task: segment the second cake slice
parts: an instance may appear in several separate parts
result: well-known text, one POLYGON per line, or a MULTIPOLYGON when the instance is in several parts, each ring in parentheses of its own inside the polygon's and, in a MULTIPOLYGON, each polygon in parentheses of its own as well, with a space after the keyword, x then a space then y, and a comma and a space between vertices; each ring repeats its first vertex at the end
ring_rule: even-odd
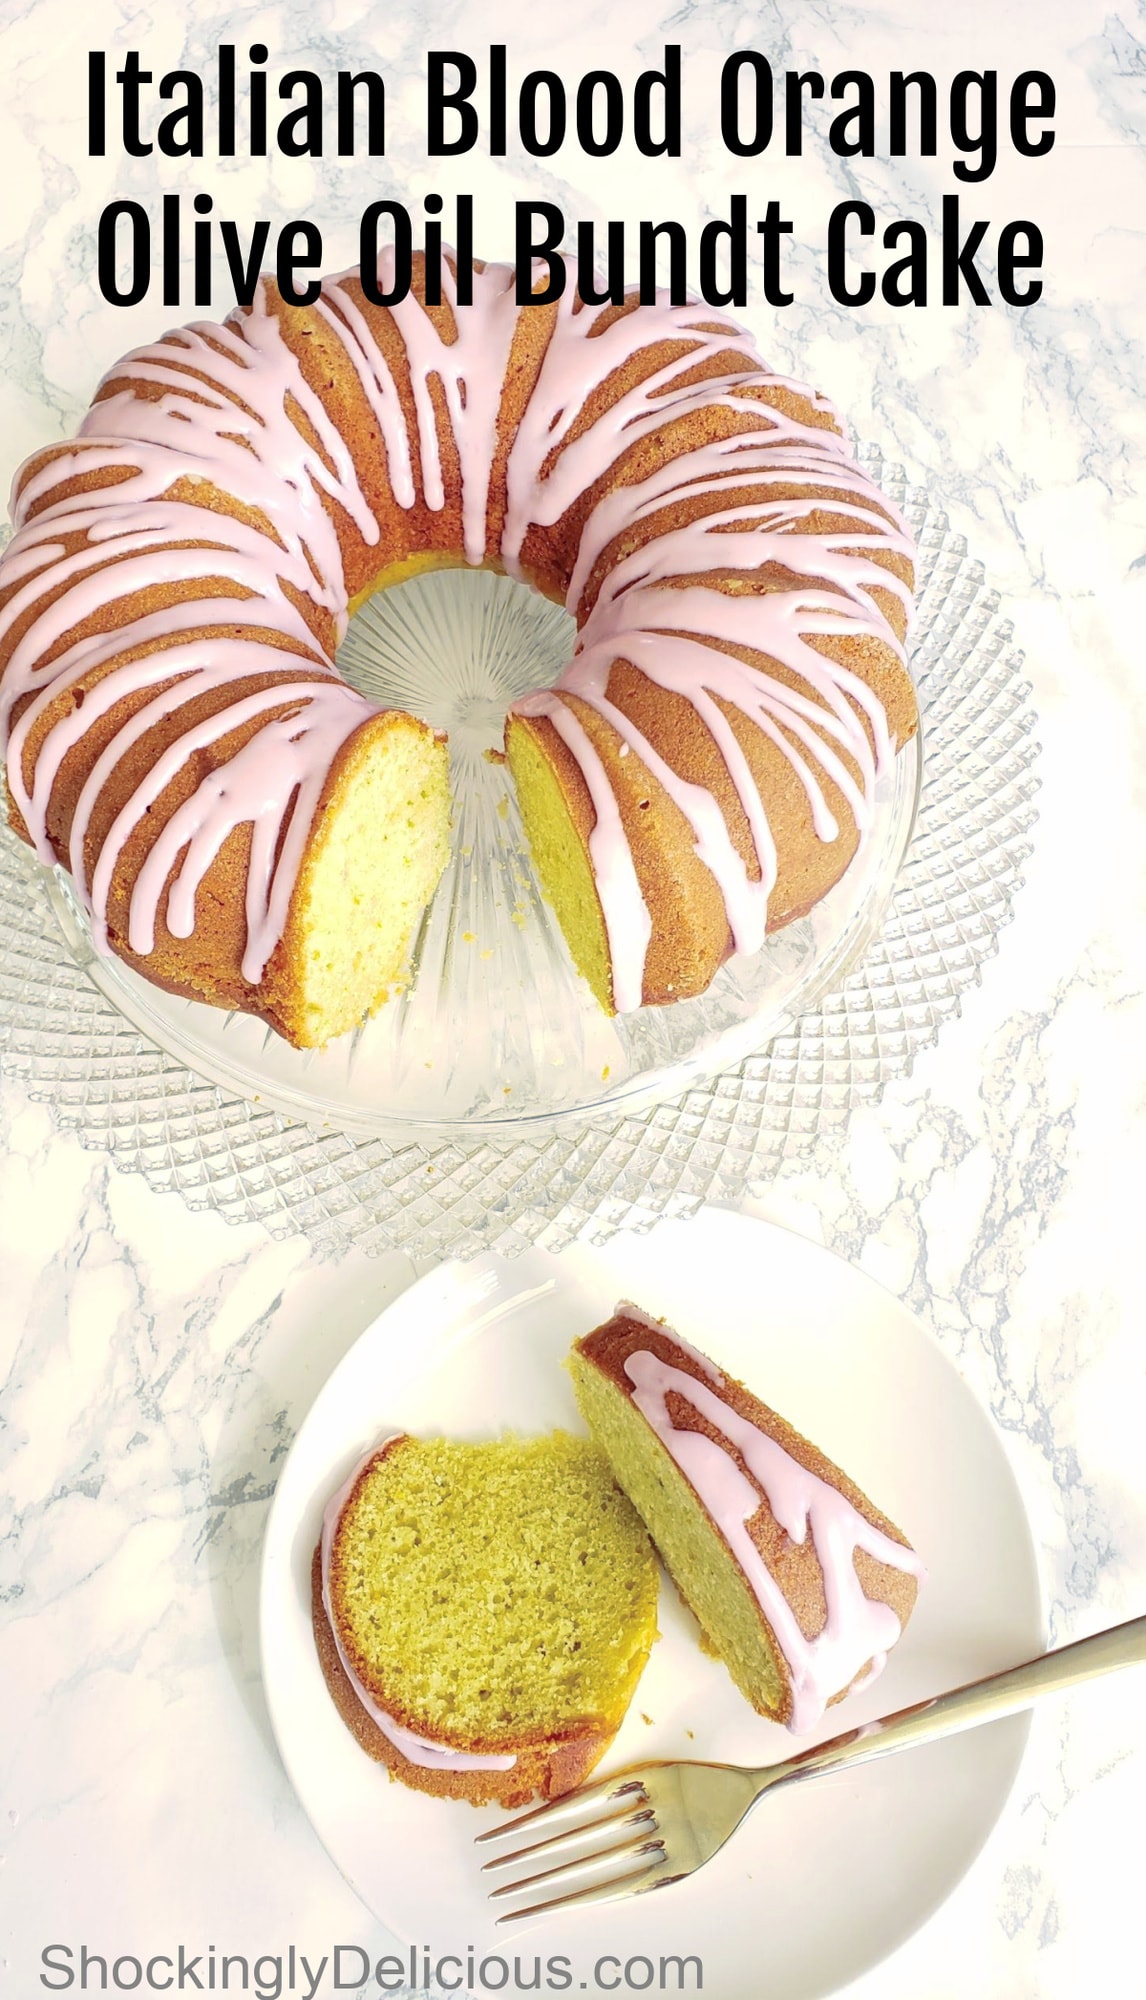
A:
POLYGON ((640 1309, 622 1304, 613 1319, 575 1344, 569 1363, 581 1412, 647 1527, 677 1586, 743 1693, 757 1710, 800 1732, 816 1726, 826 1706, 879 1672, 913 1608, 923 1567, 904 1536, 835 1465, 758 1398, 640 1309))

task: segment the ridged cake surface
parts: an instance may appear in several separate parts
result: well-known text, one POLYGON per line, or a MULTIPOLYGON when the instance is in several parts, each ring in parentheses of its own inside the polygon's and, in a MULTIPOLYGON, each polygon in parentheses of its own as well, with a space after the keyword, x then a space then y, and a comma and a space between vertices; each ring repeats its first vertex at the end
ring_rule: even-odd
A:
POLYGON ((13 539, 0 562, 0 712, 11 822, 45 860, 68 867, 91 914, 94 941, 172 991, 261 1014, 292 1042, 312 1046, 355 1025, 386 993, 446 860, 448 815, 445 744, 421 721, 373 705, 343 682, 333 663, 351 609, 373 590, 432 565, 465 564, 505 570, 566 604, 578 623, 576 652, 555 685, 514 704, 505 743, 536 865, 578 965, 607 1009, 620 1012, 702 991, 725 958, 811 908, 842 875, 869 826, 877 777, 917 724, 904 647, 914 573, 905 526, 852 459, 838 419, 823 398, 768 372, 745 332, 706 306, 581 303, 570 280, 558 304, 519 306, 508 267, 476 267, 471 302, 459 306, 453 263, 442 262, 439 305, 428 304, 421 258, 409 297, 388 309, 370 304, 355 272, 328 279, 313 307, 287 307, 264 279, 249 310, 166 334, 112 367, 74 441, 41 450, 16 474, 13 539))

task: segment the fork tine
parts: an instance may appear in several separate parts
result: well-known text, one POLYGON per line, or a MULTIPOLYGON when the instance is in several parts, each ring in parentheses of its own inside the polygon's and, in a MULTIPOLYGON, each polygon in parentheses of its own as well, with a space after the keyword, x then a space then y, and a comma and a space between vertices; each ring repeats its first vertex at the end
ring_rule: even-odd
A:
POLYGON ((489 1890, 490 1901, 514 1895, 538 1883, 569 1879, 640 1857, 656 1849, 663 1853, 663 1839, 658 1835, 655 1822, 642 1828, 633 1838, 603 1847, 596 1845, 586 1854, 573 1858, 564 1858, 575 1844, 575 1836, 563 1836, 559 1847, 552 1849, 527 1850, 518 1858, 528 1862, 536 1856, 537 1865, 531 1874, 489 1890))
POLYGON ((557 1909, 566 1909, 619 1900, 632 1895, 643 1894, 682 1879, 681 1872, 664 1873, 668 1860, 663 1854, 647 1866, 620 1877, 610 1877, 603 1883, 565 1895, 559 1895, 523 1909, 504 1913, 494 1920, 497 1926, 521 1922, 557 1909))
MULTIPOLYGON (((567 1855, 573 1855, 577 1847, 592 1842, 587 1851, 591 1855, 597 1853, 604 1855, 612 1849, 601 1843, 611 1834, 618 1836, 642 1824, 649 1835, 657 1829, 653 1807, 642 1802, 633 1811, 610 1814, 507 1853, 498 1854, 483 1864, 482 1872, 501 1870, 526 1860, 557 1860, 567 1855)), ((615 1838, 612 1845, 620 1845, 615 1838)))
POLYGON ((586 1809, 639 1794, 644 1797, 644 1787, 640 1780, 620 1773, 612 1777, 578 1789, 564 1797, 535 1808, 476 1836, 474 1844, 483 1844, 516 1833, 520 1830, 543 1823, 542 1838, 576 1824, 589 1824, 586 1809))

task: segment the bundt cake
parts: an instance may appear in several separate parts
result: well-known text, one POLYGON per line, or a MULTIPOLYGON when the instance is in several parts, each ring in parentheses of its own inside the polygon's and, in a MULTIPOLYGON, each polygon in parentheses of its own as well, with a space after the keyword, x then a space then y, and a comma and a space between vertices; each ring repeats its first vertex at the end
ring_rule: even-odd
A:
POLYGON ((312 1570, 312 1612, 320 1662, 338 1710, 362 1747, 409 1786, 442 1796, 513 1805, 571 1789, 582 1781, 617 1732, 656 1635, 657 1565, 641 1522, 613 1480, 606 1458, 589 1440, 560 1433, 471 1444, 398 1435, 370 1454, 328 1504, 312 1570))
POLYGON ((575 1343, 569 1364, 581 1413, 643 1519, 682 1596, 752 1706, 799 1733, 816 1727, 826 1707, 880 1672, 914 1605, 924 1569, 903 1535, 836 1466, 752 1393, 639 1308, 622 1303, 613 1319, 575 1343))
MULTIPOLYGON (((40 449, 15 475, 15 534, 0 563, 0 714, 11 824, 45 861, 67 866, 90 912, 95 943, 174 992, 261 1015, 296 1046, 318 1045, 360 1021, 385 994, 444 865, 448 835, 446 746, 423 722, 375 706, 342 682, 333 662, 351 610, 373 591, 429 567, 465 564, 504 570, 569 606, 579 627, 575 655, 554 686, 517 701, 506 721, 506 750, 535 864, 578 966, 605 1008, 620 1012, 701 992, 724 959, 811 908, 843 874, 870 822, 876 776, 917 726, 904 646, 913 580, 911 542, 895 510, 853 461, 836 415, 820 396, 767 372, 747 334, 707 305, 583 304, 570 281, 558 304, 518 306, 512 269, 475 266, 471 302, 458 306, 455 266, 443 260, 440 305, 428 304, 421 258, 408 296, 387 309, 370 304, 354 271, 326 280, 313 306, 288 306, 264 278, 249 309, 167 334, 112 366, 74 440, 40 449)), ((392 254, 384 252, 379 283, 392 288, 392 254)))

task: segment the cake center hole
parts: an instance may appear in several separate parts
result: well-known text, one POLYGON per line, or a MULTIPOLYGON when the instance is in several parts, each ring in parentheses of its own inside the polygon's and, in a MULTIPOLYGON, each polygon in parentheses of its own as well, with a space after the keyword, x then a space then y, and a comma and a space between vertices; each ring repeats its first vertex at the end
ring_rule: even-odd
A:
POLYGON ((373 701, 411 711, 450 734, 455 750, 500 748, 505 710, 514 699, 554 680, 573 653, 575 621, 562 609, 513 579, 478 570, 451 569, 416 577, 373 596, 352 618, 336 662, 348 682, 373 701))

